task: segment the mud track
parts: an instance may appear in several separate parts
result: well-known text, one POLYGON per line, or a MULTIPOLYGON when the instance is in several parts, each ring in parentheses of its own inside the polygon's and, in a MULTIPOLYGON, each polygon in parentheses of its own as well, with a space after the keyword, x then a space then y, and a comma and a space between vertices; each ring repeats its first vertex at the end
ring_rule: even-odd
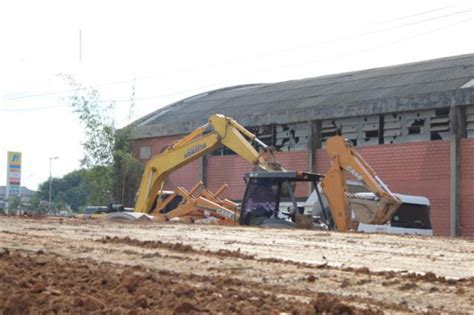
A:
POLYGON ((6 314, 31 312, 36 313, 92 313, 226 313, 268 313, 293 312, 301 314, 328 313, 358 313, 362 314, 391 313, 468 313, 474 310, 474 244, 472 240, 367 234, 335 233, 294 230, 275 230, 192 225, 148 224, 122 224, 93 221, 42 219, 25 219, 0 217, 0 306, 6 314))

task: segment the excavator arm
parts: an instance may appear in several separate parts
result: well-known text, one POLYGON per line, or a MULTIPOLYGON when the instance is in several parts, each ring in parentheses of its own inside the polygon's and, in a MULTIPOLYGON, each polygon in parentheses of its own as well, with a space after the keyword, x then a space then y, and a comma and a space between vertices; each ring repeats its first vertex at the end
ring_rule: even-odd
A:
POLYGON ((352 211, 354 211, 355 218, 358 222, 372 224, 383 224, 389 221, 400 206, 401 202, 378 177, 375 172, 361 156, 354 150, 350 141, 340 136, 333 136, 326 141, 326 150, 329 155, 331 161, 331 165, 322 182, 322 189, 327 198, 336 227, 337 231, 347 231, 351 228, 352 211), (375 200, 371 200, 361 199, 347 192, 346 178, 344 172, 347 172, 362 182, 369 190, 375 194, 375 200))
POLYGON ((215 114, 210 117, 208 123, 198 128, 194 131, 178 141, 173 143, 161 153, 155 156, 147 162, 145 168, 141 181, 134 210, 136 212, 151 213, 158 192, 162 190, 167 176, 175 170, 211 152, 221 145, 224 145, 238 154, 243 158, 256 166, 262 170, 268 171, 275 170, 283 170, 280 165, 276 163, 272 150, 262 142, 256 138, 256 136, 232 119, 223 115, 215 114), (257 152, 248 140, 255 141, 263 148, 262 152, 257 152))

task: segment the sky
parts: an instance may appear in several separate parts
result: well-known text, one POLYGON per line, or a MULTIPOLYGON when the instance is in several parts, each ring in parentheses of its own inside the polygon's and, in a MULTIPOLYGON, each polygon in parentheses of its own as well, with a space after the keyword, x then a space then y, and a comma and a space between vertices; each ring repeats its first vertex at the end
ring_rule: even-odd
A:
POLYGON ((50 171, 49 162, 51 157, 59 157, 52 161, 51 174, 58 177, 79 168, 83 152, 84 131, 66 99, 73 92, 58 74, 70 74, 83 85, 95 87, 100 93, 104 102, 116 101, 113 113, 116 126, 121 127, 142 116, 178 100, 206 91, 233 85, 284 81, 464 54, 474 53, 473 29, 473 1, 368 1, 364 0, 354 1, 206 1, 86 1, 0 1, 0 185, 6 185, 6 169, 7 151, 19 151, 23 153, 22 184, 32 189, 48 179, 50 171), (135 104, 131 116, 129 103, 135 86, 135 104))

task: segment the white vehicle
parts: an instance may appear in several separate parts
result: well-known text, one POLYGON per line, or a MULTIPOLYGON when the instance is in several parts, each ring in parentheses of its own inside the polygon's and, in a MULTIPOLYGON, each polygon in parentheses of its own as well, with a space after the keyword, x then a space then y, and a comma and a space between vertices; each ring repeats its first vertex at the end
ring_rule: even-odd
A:
MULTIPOLYGON (((359 223, 357 230, 363 232, 378 232, 396 234, 410 234, 432 236, 433 232, 430 219, 430 202, 426 197, 400 194, 395 194, 403 202, 392 218, 389 223, 382 225, 374 225, 359 223)), ((357 193, 360 197, 370 199, 376 198, 373 193, 357 193)))
MULTIPOLYGON (((396 234, 407 234, 432 236, 433 232, 430 219, 430 201, 426 197, 400 194, 394 193, 403 202, 392 218, 389 223, 382 225, 375 225, 359 223, 356 231, 365 232, 370 232, 396 234)), ((305 214, 310 215, 316 218, 327 218, 323 221, 331 221, 329 207, 326 198, 322 194, 322 203, 324 207, 324 212, 321 208, 321 204, 318 199, 316 191, 315 190, 303 204, 305 214)), ((376 198, 374 194, 369 192, 360 192, 353 194, 363 200, 373 200, 376 198)))

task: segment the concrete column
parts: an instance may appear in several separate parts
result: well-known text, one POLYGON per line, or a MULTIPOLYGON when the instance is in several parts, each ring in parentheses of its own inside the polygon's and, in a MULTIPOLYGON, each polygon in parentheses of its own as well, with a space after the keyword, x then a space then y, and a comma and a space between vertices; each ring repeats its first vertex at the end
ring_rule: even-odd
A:
MULTIPOLYGON (((308 148, 308 170, 311 172, 316 172, 316 159, 315 150, 320 147, 320 139, 321 121, 308 121, 309 129, 308 148)), ((312 184, 313 183, 309 183, 309 193, 310 195, 314 188, 312 184)))
POLYGON ((203 185, 207 186, 207 156, 204 156, 199 159, 200 161, 200 180, 205 184, 203 185))
POLYGON ((459 139, 466 136, 466 125, 465 112, 463 107, 452 107, 450 111, 451 140, 450 149, 450 235, 454 237, 459 235, 458 226, 459 228, 459 165, 460 163, 459 152, 459 139))

